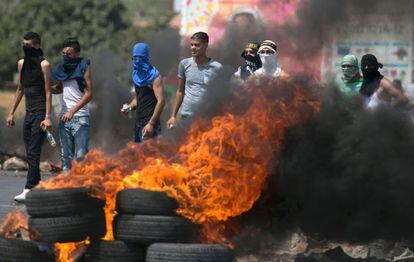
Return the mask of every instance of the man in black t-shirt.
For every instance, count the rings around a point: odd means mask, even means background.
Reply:
[[[141,142],[146,139],[155,137],[161,132],[160,120],[160,116],[165,104],[164,90],[162,78],[157,69],[150,64],[149,59],[149,49],[147,44],[143,43],[137,43],[133,49],[133,71],[132,76],[135,89],[135,96],[133,100],[122,108],[121,110],[125,115],[131,110],[136,110],[136,118],[134,132],[134,142]]]
[[[39,183],[41,178],[39,167],[41,149],[45,136],[44,130],[52,125],[50,118],[51,104],[51,88],[50,84],[51,74],[51,67],[48,61],[43,58],[43,53],[40,47],[41,42],[40,37],[37,33],[29,32],[24,36],[23,42],[24,58],[18,61],[18,68],[19,80],[12,107],[6,121],[9,127],[14,127],[14,114],[24,94],[25,99],[26,111],[23,128],[23,134],[27,157],[28,167],[27,181],[24,189],[22,193],[14,197],[14,201],[23,202],[28,192]]]

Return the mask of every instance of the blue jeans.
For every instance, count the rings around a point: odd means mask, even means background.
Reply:
[[[161,126],[158,122],[155,126],[154,124],[154,132],[153,132],[151,137],[143,137],[143,133],[142,131],[145,125],[143,126],[144,125],[135,124],[134,133],[134,141],[135,143],[139,143],[149,139],[156,138],[154,137],[158,136],[161,131]]]
[[[71,169],[72,166],[71,163],[74,158],[77,162],[82,161],[85,155],[88,151],[89,131],[90,124],[89,123],[89,116],[74,116],[70,121],[66,122],[60,121],[59,124],[59,133],[61,148],[61,152],[62,172],[66,172]]]

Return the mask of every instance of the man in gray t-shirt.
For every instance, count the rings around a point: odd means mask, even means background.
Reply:
[[[208,45],[208,35],[203,32],[197,32],[191,38],[191,47],[192,57],[184,59],[180,62],[178,70],[179,84],[176,94],[176,98],[171,116],[167,123],[167,127],[172,129],[176,124],[176,116],[181,105],[182,104],[181,114],[183,118],[191,116],[199,105],[203,102],[202,100],[208,85],[222,67],[220,63],[206,56],[206,53]]]

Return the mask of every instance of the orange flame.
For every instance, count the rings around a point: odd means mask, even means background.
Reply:
[[[256,88],[252,103],[244,114],[238,115],[229,113],[215,117],[209,122],[200,120],[195,122],[189,131],[188,142],[179,147],[174,161],[164,158],[158,158],[154,159],[142,169],[134,171],[131,176],[126,177],[123,181],[126,188],[140,188],[157,191],[165,191],[170,196],[178,200],[180,206],[177,212],[195,222],[204,225],[205,240],[209,242],[216,242],[224,239],[215,223],[219,221],[225,221],[229,218],[237,216],[249,210],[260,196],[267,176],[272,170],[272,160],[279,151],[285,132],[286,128],[307,118],[312,111],[318,108],[318,104],[310,101],[297,87],[291,88],[289,91],[279,87],[279,97],[273,99],[264,90],[258,91],[261,87]]]
[[[130,143],[112,159],[97,150],[91,151],[82,163],[74,163],[73,167],[67,174],[63,174],[40,183],[40,187],[50,189],[65,187],[92,187],[95,196],[106,200],[105,208],[107,223],[107,233],[103,239],[113,240],[112,223],[115,212],[116,193],[124,188],[140,188],[165,192],[179,202],[178,213],[194,222],[203,225],[203,241],[228,243],[224,233],[226,229],[224,221],[248,211],[260,196],[268,175],[273,169],[285,135],[286,128],[306,121],[312,113],[318,110],[319,102],[311,99],[307,91],[292,83],[270,81],[251,87],[250,93],[245,93],[224,108],[227,113],[213,118],[209,121],[199,118],[191,126],[184,141],[181,145],[161,140],[154,140],[139,144]],[[55,245],[63,257],[59,257],[59,261],[67,261],[68,254],[78,247],[72,243]],[[245,103],[244,111],[235,106]],[[252,100],[245,102],[247,96]]]
[[[85,251],[87,246],[88,246],[90,242],[87,238],[87,240],[75,243],[55,243],[56,261],[65,262],[72,262],[76,261],[80,258],[82,251]]]
[[[6,237],[11,238],[15,237],[15,234],[18,233],[19,229],[24,228],[22,229],[28,230],[28,219],[26,215],[20,210],[16,209],[9,213],[8,213],[4,221],[0,230],[0,234],[5,236]]]

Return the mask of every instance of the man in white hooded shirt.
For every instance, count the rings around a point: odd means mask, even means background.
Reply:
[[[280,65],[277,59],[277,47],[276,43],[270,40],[266,40],[261,43],[258,52],[263,66],[254,72],[254,76],[259,77],[277,78],[282,77],[288,77],[288,75],[282,70]]]

